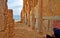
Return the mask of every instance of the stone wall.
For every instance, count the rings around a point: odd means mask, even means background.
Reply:
[[[25,11],[26,0],[24,0],[23,3],[23,8],[21,12],[21,22],[24,23],[25,21],[25,17],[26,9]]]
[[[13,36],[13,30],[14,30],[14,20],[13,20],[13,11],[12,10],[8,10],[8,7],[7,7],[7,0],[0,0],[0,32],[3,36],[1,36],[1,38],[9,38],[10,37],[11,38]],[[1,32],[2,32],[2,33]],[[10,36],[11,36],[11,37]]]
[[[51,35],[53,34],[53,20],[59,20],[60,18],[60,16],[58,15],[60,15],[58,10],[59,10],[60,7],[59,6],[60,3],[58,1],[60,0],[44,0],[43,3],[43,18],[44,20],[43,20],[44,23],[45,24],[47,22],[48,25],[47,26],[43,25],[48,29],[48,30],[46,34]],[[45,19],[46,20],[48,21],[44,22]],[[44,30],[45,32],[45,27]],[[57,17],[56,18],[56,16],[57,16]],[[55,18],[54,19],[54,17],[55,17]]]
[[[59,16],[60,16],[60,7],[59,7],[60,5],[59,5],[60,3],[59,0],[24,0],[24,9],[25,11],[24,11],[25,13],[24,14],[22,13],[22,17],[24,15],[24,19],[23,20],[26,21],[27,25],[30,25],[31,28],[35,28],[35,30],[38,32],[40,31],[40,33],[42,33],[43,36],[45,34],[45,35],[48,34],[48,35],[52,35],[53,34],[53,20],[57,20],[60,19]],[[56,17],[56,18],[53,17]],[[25,15],[25,14],[27,14]],[[27,16],[26,15],[27,15]],[[25,17],[26,16],[26,17]],[[26,18],[26,19],[25,19]],[[56,19],[57,18],[57,19]]]
[[[8,35],[9,33],[9,38],[13,38],[14,32],[14,23],[13,14],[13,10],[11,9],[9,9],[7,15],[7,20],[8,24],[7,22],[7,27],[9,31],[9,32]]]
[[[4,8],[3,10],[4,6],[4,2],[3,4],[4,0],[0,0],[0,31],[4,30],[4,25],[5,27],[4,22]]]

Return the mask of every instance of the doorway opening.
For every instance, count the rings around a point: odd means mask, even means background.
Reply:
[[[21,21],[21,11],[23,7],[23,0],[8,0],[7,4],[8,8],[8,9],[12,9],[13,11],[13,19],[16,21],[14,22]]]

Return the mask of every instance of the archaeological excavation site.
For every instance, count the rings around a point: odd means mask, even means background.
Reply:
[[[20,18],[21,16],[21,20],[16,22],[15,21],[13,18],[13,10],[12,9],[8,9],[8,5],[7,4],[8,0],[0,0],[0,38],[60,38],[60,0],[23,0],[23,9],[22,7]],[[18,1],[19,0],[17,0],[17,1]],[[13,2],[13,1],[12,0],[12,2]],[[58,31],[57,32],[57,30],[58,30]]]

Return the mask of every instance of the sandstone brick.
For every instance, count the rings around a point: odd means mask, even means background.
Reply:
[[[7,21],[8,19],[8,27],[9,29],[8,28],[9,32],[9,38],[12,38],[14,34],[14,25],[13,14],[13,10],[9,9],[7,14],[8,16]]]

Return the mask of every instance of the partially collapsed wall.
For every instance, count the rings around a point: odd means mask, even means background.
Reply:
[[[2,35],[1,38],[9,38],[9,36],[13,36],[11,35],[13,33],[13,30],[14,28],[13,27],[14,27],[13,12],[12,10],[8,10],[8,7],[7,7],[7,0],[0,0],[0,32]],[[11,32],[9,33],[9,32]],[[2,32],[2,33],[1,32]],[[10,34],[10,35],[9,34]]]
[[[59,16],[60,16],[60,10],[59,11],[60,7],[59,7],[60,5],[59,4],[60,4],[60,1],[59,0],[26,0],[24,1],[24,6],[23,6],[25,10],[25,12],[24,13],[22,13],[22,16],[24,15],[25,17],[24,17],[24,21],[27,21],[25,23],[26,23],[31,26],[30,27],[36,30],[42,32],[44,34],[52,35],[53,34],[53,20],[59,20],[60,19]],[[26,15],[25,15],[26,14]],[[26,18],[26,19],[25,19]]]

